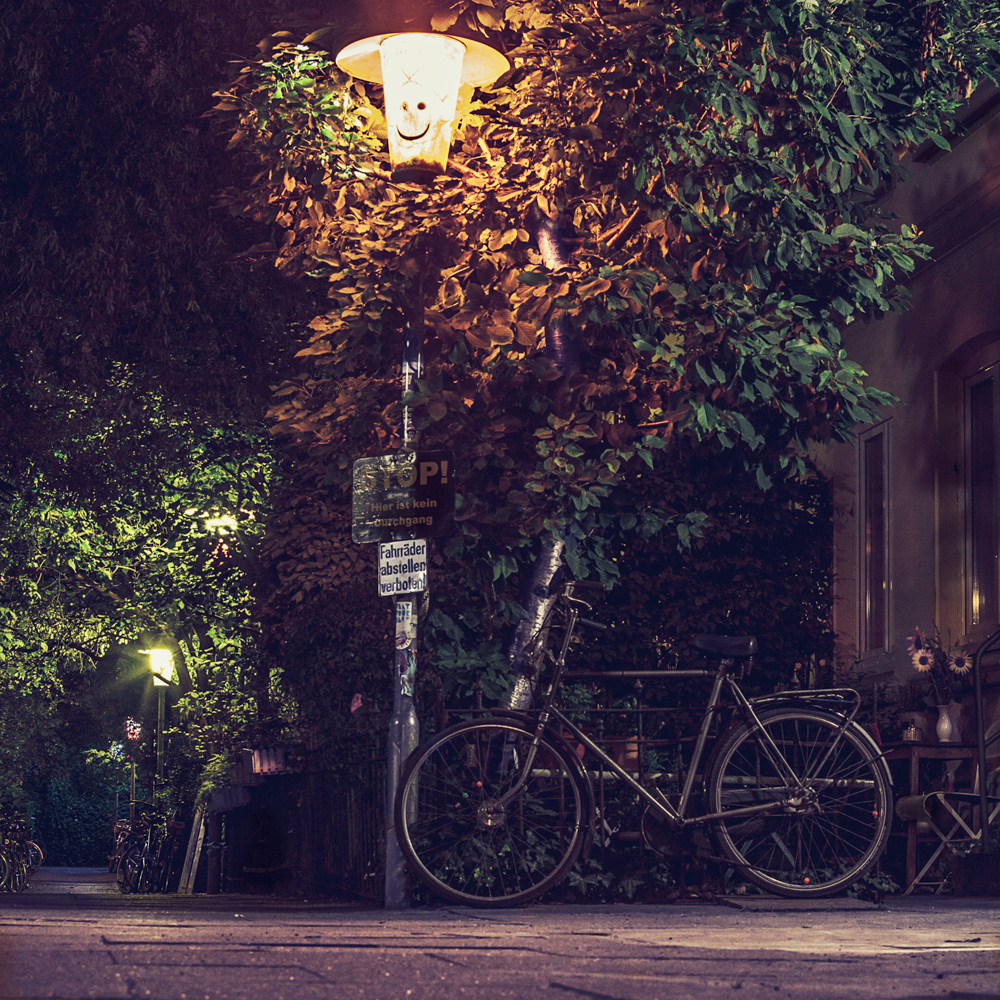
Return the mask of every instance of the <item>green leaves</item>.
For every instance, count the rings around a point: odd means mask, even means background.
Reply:
[[[378,90],[344,82],[324,54],[281,38],[225,92],[218,114],[262,173],[229,203],[274,224],[279,267],[308,281],[316,306],[271,408],[274,431],[296,481],[295,511],[273,529],[266,551],[282,577],[277,594],[306,611],[322,592],[352,583],[368,564],[346,533],[352,461],[400,446],[401,403],[397,377],[404,325],[422,323],[425,371],[405,401],[423,446],[451,452],[458,494],[455,534],[440,543],[436,598],[453,624],[461,607],[496,601],[468,630],[479,638],[504,621],[539,539],[561,541],[572,571],[616,579],[630,538],[670,535],[672,545],[697,546],[710,523],[692,517],[698,506],[666,472],[703,462],[753,490],[776,490],[803,470],[803,456],[813,443],[846,438],[888,401],[842,351],[839,332],[846,323],[901,306],[898,282],[928,252],[910,231],[895,232],[869,210],[875,194],[893,181],[899,148],[948,134],[959,70],[995,76],[990,30],[969,28],[970,3],[945,3],[935,59],[915,70],[929,45],[923,20],[905,0],[854,0],[836,5],[779,0],[724,18],[714,5],[646,4],[603,10],[572,0],[499,6],[462,0],[436,14],[433,27],[499,31],[516,67],[503,83],[473,99],[459,114],[448,173],[423,186],[396,183],[388,175]],[[563,253],[542,253],[534,232],[557,233]],[[450,650],[458,640],[443,621],[436,641]]]
[[[51,698],[66,685],[74,690],[97,670],[111,671],[116,684],[127,682],[126,652],[144,646],[140,636],[164,636],[176,641],[183,687],[217,691],[254,689],[246,671],[256,658],[256,630],[251,622],[262,574],[257,553],[269,508],[273,472],[270,442],[260,426],[209,426],[184,421],[176,410],[150,398],[147,405],[147,430],[170,431],[172,461],[158,454],[156,472],[137,490],[124,473],[115,501],[95,502],[76,482],[70,488],[38,470],[21,482],[26,496],[0,531],[0,689]],[[83,424],[67,429],[64,452],[98,453]],[[231,733],[237,732],[233,718],[228,719]]]
[[[522,284],[532,287],[537,287],[548,284],[550,279],[547,275],[537,272],[526,271],[517,275],[517,280]]]

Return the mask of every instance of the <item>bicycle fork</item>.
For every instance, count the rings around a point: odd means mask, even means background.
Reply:
[[[508,805],[519,796],[529,776],[544,733],[553,714],[560,715],[553,707],[553,700],[560,683],[566,660],[566,655],[580,615],[574,606],[569,609],[569,618],[559,653],[555,661],[553,672],[538,718],[532,740],[527,747],[524,761],[520,763],[515,760],[515,740],[512,734],[505,740],[500,765],[501,774],[518,767],[518,777],[514,784],[489,807],[502,816]],[[486,825],[491,825],[488,816],[480,819]]]

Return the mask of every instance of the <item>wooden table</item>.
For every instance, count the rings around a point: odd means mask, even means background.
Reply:
[[[909,789],[905,794],[918,795],[931,789],[920,789],[920,761],[925,760],[974,760],[977,755],[977,748],[974,744],[912,741],[883,745],[883,752],[886,760],[909,760]],[[917,823],[911,820],[907,825],[906,886],[911,886],[916,876],[917,848]]]

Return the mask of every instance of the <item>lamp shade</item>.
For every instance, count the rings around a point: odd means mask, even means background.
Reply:
[[[383,84],[391,163],[394,176],[401,180],[424,180],[446,169],[460,87],[464,84],[478,86],[493,82],[510,67],[505,56],[481,42],[438,33],[422,32],[405,32],[372,36],[353,43],[339,52],[335,61],[341,69],[357,78]]]

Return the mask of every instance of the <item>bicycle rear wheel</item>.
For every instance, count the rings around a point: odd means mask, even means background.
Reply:
[[[591,801],[568,750],[544,737],[529,772],[522,767],[533,734],[516,720],[490,719],[454,725],[414,752],[407,763],[397,799],[395,817],[400,847],[413,872],[434,892],[450,901],[473,906],[511,906],[535,899],[559,883],[575,863],[585,842]],[[513,791],[510,802],[503,798]]]
[[[138,893],[142,861],[143,843],[133,843],[122,855],[117,867],[116,880],[119,890],[124,894]]]
[[[707,789],[709,813],[723,813],[713,828],[720,848],[742,875],[762,888],[786,896],[825,896],[846,889],[861,879],[875,864],[885,846],[891,821],[891,781],[885,764],[865,731],[852,722],[837,740],[842,718],[817,710],[789,707],[760,714],[761,727],[743,723],[722,739],[710,766]],[[767,733],[803,786],[793,787],[763,733]],[[774,807],[751,815],[725,814],[764,803]]]
[[[6,883],[8,891],[20,892],[27,888],[28,876],[28,866],[25,853],[18,848],[8,854],[8,869]]]
[[[28,866],[28,875],[34,874],[41,866],[44,860],[44,856],[41,848],[35,841],[29,840],[26,843]]]

